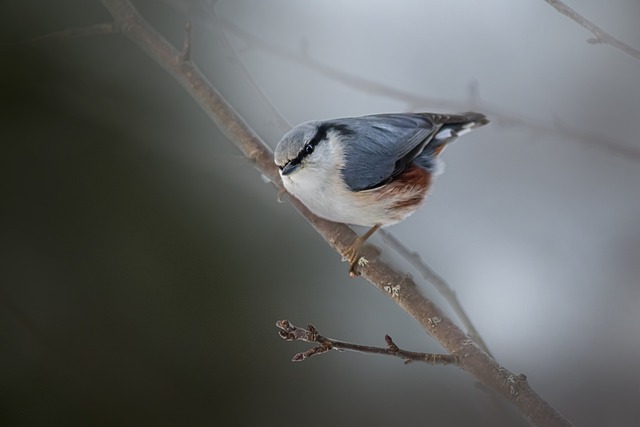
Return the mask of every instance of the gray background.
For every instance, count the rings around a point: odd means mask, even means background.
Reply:
[[[0,51],[1,228],[0,253],[0,424],[5,425],[395,425],[526,425],[514,409],[502,408],[467,375],[454,367],[429,367],[381,357],[334,353],[292,365],[290,357],[307,346],[280,341],[273,322],[284,317],[300,325],[312,322],[327,336],[379,346],[388,332],[402,348],[420,351],[442,351],[404,312],[363,280],[348,278],[347,267],[287,203],[276,203],[276,195],[182,89],[162,69],[120,34],[3,46]],[[585,43],[591,35],[542,1],[424,2],[220,1],[217,8],[204,1],[136,2],[144,16],[178,47],[186,15],[194,21],[194,61],[272,148],[285,130],[270,107],[257,100],[256,86],[288,122],[391,111],[484,111],[493,124],[466,137],[445,151],[446,172],[438,179],[424,208],[391,230],[449,281],[498,360],[512,371],[526,373],[535,390],[579,426],[630,426],[640,415],[637,403],[640,392],[640,282],[640,62],[612,48]],[[99,1],[23,1],[2,4],[0,41],[13,42],[61,30],[110,21]],[[611,2],[583,1],[570,4],[623,41],[640,48],[640,2],[631,0]],[[376,237],[385,258],[418,276]],[[371,82],[406,93],[399,96],[381,93]],[[434,290],[424,283],[424,292],[441,302]],[[254,36],[253,41],[242,38],[237,28]]]

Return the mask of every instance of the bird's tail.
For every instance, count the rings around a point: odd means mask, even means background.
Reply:
[[[440,123],[442,127],[434,137],[435,140],[447,140],[461,136],[477,128],[485,125],[489,123],[489,120],[482,114],[474,112],[468,112],[457,115],[443,115],[442,120]]]
[[[433,123],[441,126],[438,132],[434,135],[433,139],[427,146],[425,150],[431,152],[432,155],[439,155],[445,145],[453,141],[457,138],[473,130],[489,123],[489,121],[484,114],[473,112],[467,112],[462,114],[452,115],[442,115]]]
[[[445,146],[454,141],[459,137],[477,128],[488,124],[489,120],[482,114],[474,112],[467,112],[462,114],[452,115],[444,115],[431,116],[434,125],[441,127],[424,149],[420,156],[416,160],[423,166],[437,174],[441,173],[443,169],[442,161],[438,158]]]

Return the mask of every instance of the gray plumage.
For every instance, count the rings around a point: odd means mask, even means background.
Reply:
[[[428,114],[390,114],[367,116],[349,122],[356,132],[346,138],[345,144],[346,164],[344,178],[348,186],[355,191],[361,191],[383,185],[404,171],[409,164],[414,162],[433,173],[437,167],[435,155],[437,149],[454,139],[465,126],[476,127],[487,122],[483,116],[474,113],[467,115],[444,115]],[[358,139],[359,143],[349,143],[348,138]],[[451,133],[444,133],[449,129]],[[440,139],[437,135],[444,135]]]
[[[424,113],[406,113],[373,115],[361,117],[308,122],[299,125],[284,136],[275,151],[275,162],[282,167],[290,163],[295,167],[305,159],[305,147],[322,143],[329,133],[335,132],[341,140],[344,153],[344,165],[342,172],[344,182],[353,191],[362,191],[378,187],[385,184],[401,173],[413,162],[434,173],[436,166],[436,156],[443,145],[450,142],[460,135],[489,122],[484,115],[472,112],[455,115]]]

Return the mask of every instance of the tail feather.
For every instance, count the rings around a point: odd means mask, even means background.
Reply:
[[[478,127],[483,126],[489,123],[489,121],[484,114],[473,112],[466,112],[459,115],[459,116],[464,118],[467,122],[472,122],[474,128]]]
[[[442,173],[443,167],[442,161],[438,157],[445,147],[459,137],[490,122],[483,114],[474,112],[467,112],[462,114],[452,115],[439,115],[434,118],[434,124],[441,126],[430,142],[426,146],[423,151],[415,160],[420,164],[436,174]]]
[[[444,144],[455,138],[463,135],[477,128],[485,125],[489,123],[489,120],[483,114],[472,112],[468,112],[457,115],[444,116],[444,120],[440,123],[442,127],[434,137],[436,141],[441,140]]]

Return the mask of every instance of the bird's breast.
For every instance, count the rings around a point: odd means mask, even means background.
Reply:
[[[311,175],[303,169],[291,175],[283,176],[283,182],[286,189],[303,203],[315,214],[323,218],[333,221],[365,226],[372,226],[378,224],[386,225],[395,223],[404,219],[416,210],[422,203],[431,183],[431,174],[423,168],[416,165],[410,165],[406,170],[384,186],[373,189],[357,192],[351,191],[345,184],[340,174],[333,174],[319,178]]]

